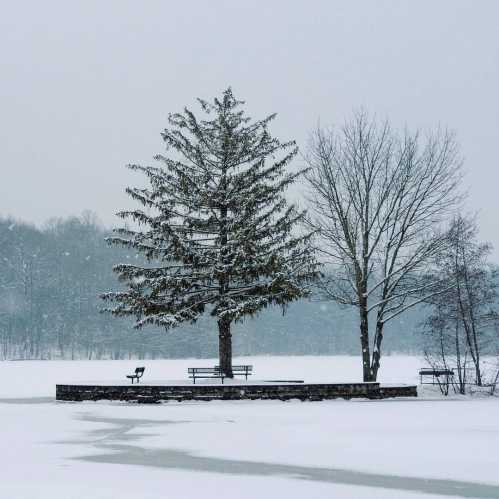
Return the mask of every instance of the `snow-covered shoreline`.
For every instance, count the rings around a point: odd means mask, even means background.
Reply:
[[[497,449],[499,445],[499,398],[453,396],[444,400],[436,390],[424,389],[418,399],[371,401],[366,399],[313,402],[248,401],[176,402],[152,406],[105,402],[57,403],[53,399],[55,383],[63,381],[80,382],[91,377],[106,382],[128,373],[138,365],[145,365],[150,380],[187,377],[187,367],[209,365],[213,360],[183,359],[146,361],[40,361],[0,363],[0,418],[4,455],[0,497],[14,499],[147,498],[191,499],[199,494],[208,499],[270,497],[303,498],[366,498],[469,497],[474,483],[489,484],[492,488],[476,486],[476,498],[499,489]],[[269,377],[284,373],[316,382],[329,378],[338,381],[360,379],[359,358],[339,356],[335,357],[265,357],[236,359],[253,365],[259,377]],[[383,383],[416,383],[421,360],[413,356],[386,357],[381,379]],[[463,484],[454,497],[448,494],[454,486],[452,480]]]

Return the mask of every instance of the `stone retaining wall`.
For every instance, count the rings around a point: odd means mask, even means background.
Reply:
[[[378,399],[392,397],[398,397],[417,396],[416,386],[380,387],[379,383],[344,383],[342,384],[262,384],[240,385],[199,385],[155,386],[142,384],[113,386],[99,385],[56,385],[56,400],[64,401],[107,400],[132,401],[142,403],[152,403],[173,400],[181,401],[188,400],[245,400],[268,399],[288,400],[292,399],[309,400],[321,400],[339,398],[361,398]]]

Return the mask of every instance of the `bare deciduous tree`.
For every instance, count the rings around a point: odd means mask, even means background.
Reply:
[[[464,395],[468,383],[469,365],[469,351],[462,333],[462,328],[457,309],[454,302],[447,304],[441,293],[434,303],[434,310],[426,319],[422,325],[424,357],[429,365],[436,370],[451,370],[457,375],[452,378],[453,388]],[[443,395],[448,395],[449,389],[449,377],[442,383],[437,376],[437,382]]]
[[[331,270],[330,278],[322,281],[321,286],[326,295],[340,303],[357,307],[360,320],[360,335],[363,364],[363,377],[366,382],[376,380],[380,362],[384,327],[387,322],[441,289],[438,282],[421,278],[419,273],[441,250],[445,243],[445,234],[440,228],[441,223],[461,198],[458,188],[462,177],[456,143],[451,133],[439,130],[423,139],[419,133],[395,133],[387,122],[380,123],[361,112],[339,130],[317,128],[312,135],[306,158],[310,169],[307,175],[309,187],[310,216],[308,222],[318,233],[318,250]],[[375,322],[371,353],[370,323],[373,316]]]
[[[479,386],[483,385],[482,357],[483,351],[494,352],[497,348],[497,339],[493,332],[497,317],[495,308],[497,300],[497,270],[489,264],[487,260],[493,247],[488,243],[481,243],[477,241],[478,228],[475,220],[458,215],[452,221],[448,234],[448,246],[438,260],[437,270],[439,279],[448,283],[444,292],[430,300],[434,310],[428,321],[432,322],[439,316],[444,336],[451,337],[446,356],[455,360],[461,386],[466,375],[465,367],[468,356],[474,372],[474,382]],[[435,334],[435,328],[429,328],[429,332]],[[459,390],[464,393],[462,385]]]

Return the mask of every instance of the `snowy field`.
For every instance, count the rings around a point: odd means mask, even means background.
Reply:
[[[213,360],[0,362],[0,431],[2,435],[1,499],[68,499],[93,498],[147,499],[151,498],[184,499],[325,498],[353,498],[482,497],[499,498],[499,398],[454,396],[444,400],[434,391],[421,389],[419,399],[366,400],[307,402],[253,401],[177,402],[151,406],[114,402],[58,403],[54,401],[56,383],[125,381],[124,376],[140,365],[146,366],[144,381],[185,380],[187,367],[213,365]],[[271,357],[237,358],[234,363],[253,363],[256,379],[303,379],[308,382],[360,381],[359,358],[339,357]],[[380,381],[387,383],[417,383],[417,372],[422,363],[415,357],[392,356],[384,359]]]

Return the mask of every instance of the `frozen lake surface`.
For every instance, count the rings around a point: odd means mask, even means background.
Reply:
[[[153,406],[118,403],[55,403],[55,383],[114,382],[122,379],[138,365],[146,366],[144,381],[185,380],[188,366],[212,366],[215,360],[185,360],[123,361],[37,361],[0,363],[0,411],[3,455],[0,497],[9,499],[152,498],[192,499],[198,496],[208,499],[269,497],[304,498],[337,498],[499,497],[499,398],[455,396],[445,400],[432,390],[421,391],[419,399],[367,400],[308,402],[253,401],[175,402]],[[360,380],[360,360],[355,357],[260,357],[235,359],[235,363],[253,364],[256,379],[303,379],[307,382],[344,382]],[[391,356],[385,358],[380,381],[386,383],[416,383],[421,360],[414,357]]]

